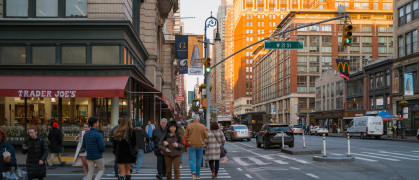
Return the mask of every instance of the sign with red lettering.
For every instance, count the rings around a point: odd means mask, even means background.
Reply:
[[[176,98],[177,101],[184,101],[183,92],[183,75],[178,75],[178,94]]]

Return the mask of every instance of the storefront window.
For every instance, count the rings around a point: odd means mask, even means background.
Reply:
[[[119,46],[92,46],[92,64],[119,64],[120,60],[119,55]]]
[[[84,46],[80,47],[74,46],[63,46],[62,49],[62,64],[86,64],[86,47]]]
[[[54,46],[33,46],[32,50],[33,56],[32,64],[56,64],[56,47]]]
[[[56,0],[36,0],[36,16],[39,17],[57,17],[58,15],[58,1]]]
[[[66,16],[69,17],[86,17],[87,15],[87,0],[66,0]]]
[[[363,105],[363,97],[358,97],[354,98],[348,98],[347,101],[347,106],[348,104],[347,110],[362,110],[364,108]]]
[[[20,47],[16,46],[18,47],[0,47],[0,64],[25,64],[26,62],[26,48],[22,46]]]
[[[24,17],[28,16],[28,8],[29,4],[28,0],[6,0],[6,16],[19,17]]]

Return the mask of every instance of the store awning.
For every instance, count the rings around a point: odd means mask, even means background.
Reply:
[[[388,112],[382,111],[376,115],[380,117],[385,121],[388,120],[403,120],[403,118],[392,115],[387,113]]]
[[[63,98],[88,97],[124,97],[124,92],[129,76],[99,76],[101,77],[93,76],[0,76],[0,97],[40,97]]]

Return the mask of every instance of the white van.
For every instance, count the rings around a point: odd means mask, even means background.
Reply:
[[[383,121],[381,117],[371,116],[364,116],[362,117],[357,117],[353,119],[347,131],[350,135],[351,136],[360,136],[361,138],[362,139],[366,137],[370,137],[375,136],[378,140],[383,134]]]

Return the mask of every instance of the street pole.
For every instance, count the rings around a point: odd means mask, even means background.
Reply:
[[[325,134],[323,134],[323,157],[327,157],[326,150],[326,141]]]

